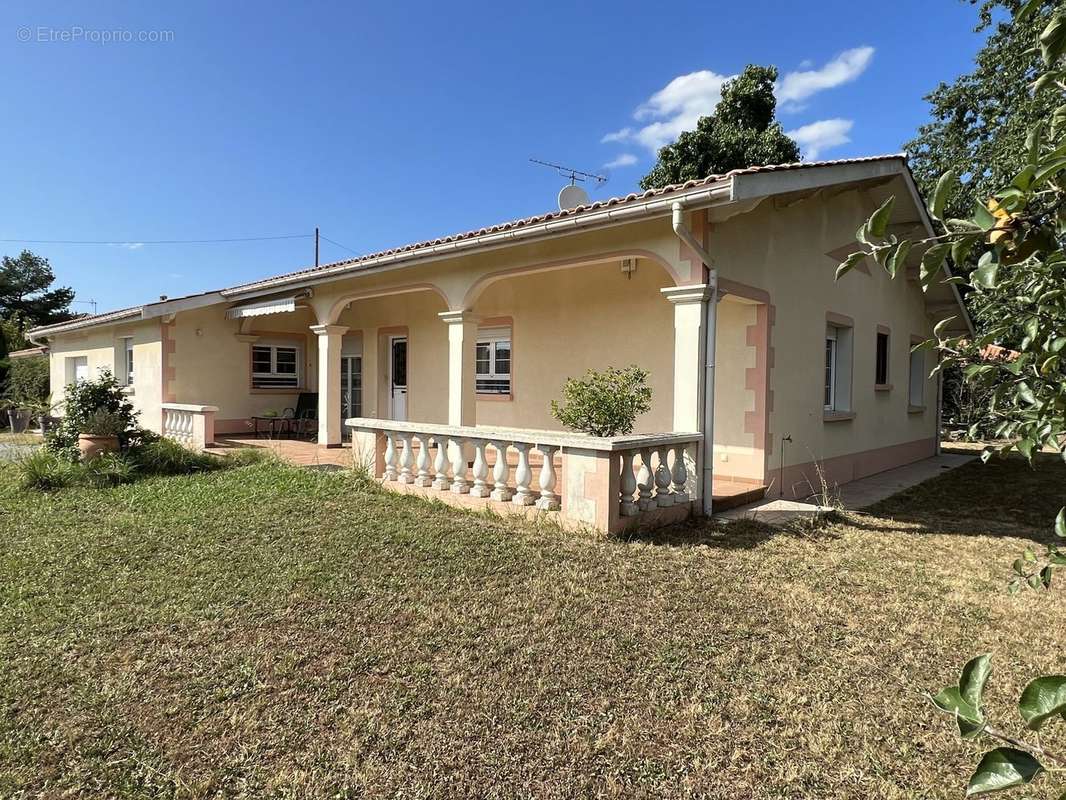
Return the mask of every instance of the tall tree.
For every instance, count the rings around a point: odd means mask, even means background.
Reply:
[[[639,183],[644,190],[750,166],[799,161],[799,148],[775,120],[776,100],[773,92],[778,70],[772,66],[748,65],[739,76],[723,84],[722,97],[713,114],[699,118],[695,131],[682,132],[676,142],[660,149],[657,163]]]
[[[944,209],[946,218],[966,218],[973,212],[975,202],[984,203],[994,192],[1009,184],[1026,152],[1026,135],[1038,121],[1047,120],[1058,102],[1053,92],[1032,93],[1029,87],[1045,69],[1039,48],[1033,47],[1048,19],[1035,13],[1021,21],[993,20],[998,8],[1016,15],[1022,4],[1021,0],[968,0],[980,10],[976,32],[990,31],[977,57],[974,70],[949,84],[941,83],[925,98],[931,105],[932,121],[920,127],[916,138],[905,145],[917,183],[927,197],[933,195],[939,176],[950,170],[965,180]],[[1047,0],[1047,8],[1056,4]]]
[[[16,259],[5,255],[0,262],[0,316],[18,322],[21,327],[51,324],[72,318],[70,304],[74,297],[74,291],[68,287],[51,288],[56,278],[47,259],[37,255],[28,250],[24,250]]]

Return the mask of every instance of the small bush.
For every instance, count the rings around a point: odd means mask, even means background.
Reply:
[[[80,428],[78,433],[96,436],[113,436],[117,437],[126,432],[126,422],[116,413],[102,409],[98,409],[87,416]]]
[[[116,454],[103,454],[84,465],[81,470],[85,482],[96,487],[109,487],[132,482],[137,475],[138,469],[136,464],[130,459],[124,456]]]
[[[636,417],[650,409],[652,393],[646,382],[649,372],[633,365],[622,369],[610,367],[603,371],[588,370],[582,380],[568,378],[562,388],[565,405],[561,406],[555,401],[551,402],[552,415],[567,427],[596,436],[606,437],[629,434],[633,430]]]
[[[96,380],[79,381],[66,387],[65,412],[63,417],[47,435],[45,446],[52,452],[72,462],[79,459],[78,438],[89,418],[99,411],[110,412],[121,421],[120,443],[125,447],[128,434],[136,430],[137,413],[112,374],[104,369]]]
[[[144,475],[177,475],[208,471],[221,468],[225,465],[220,459],[203,453],[195,452],[170,439],[160,437],[129,449],[128,455],[131,460]]]
[[[234,468],[264,463],[275,460],[276,456],[271,452],[264,448],[258,448],[248,447],[238,449],[222,457],[222,460],[226,467]],[[209,458],[215,458],[211,456],[206,456]]]
[[[72,485],[81,478],[81,466],[44,449],[37,449],[33,453],[19,459],[17,463],[20,474],[20,484],[24,489],[42,491],[51,491]]]

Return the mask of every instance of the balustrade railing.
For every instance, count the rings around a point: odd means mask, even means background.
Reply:
[[[217,406],[190,404],[162,403],[162,435],[193,449],[200,449],[214,445],[214,417],[218,410]]]
[[[386,483],[410,484],[423,488],[558,513],[609,531],[628,526],[626,518],[681,505],[687,512],[696,498],[700,434],[672,433],[602,438],[564,432],[458,426],[357,418],[344,423],[356,433],[372,434],[377,475]],[[560,487],[560,468],[567,481]],[[539,457],[536,465],[530,457],[535,453]]]

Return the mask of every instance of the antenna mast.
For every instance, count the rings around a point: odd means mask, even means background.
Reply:
[[[580,181],[584,182],[588,180],[594,181],[597,186],[601,186],[609,179],[605,176],[586,172],[554,163],[532,158],[528,160],[533,163],[555,169],[559,175],[569,179],[572,187],[576,181]]]

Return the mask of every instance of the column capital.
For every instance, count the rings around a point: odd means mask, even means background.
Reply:
[[[310,325],[310,330],[318,336],[343,335],[349,331],[349,327],[347,326],[324,324]]]
[[[438,317],[444,322],[450,325],[456,325],[466,323],[475,323],[480,320],[480,316],[468,310],[453,311],[439,312]]]
[[[676,305],[681,305],[701,303],[710,299],[713,293],[711,287],[707,284],[693,284],[689,285],[662,288],[660,291],[667,300]]]

